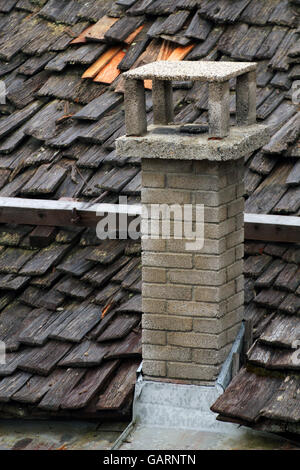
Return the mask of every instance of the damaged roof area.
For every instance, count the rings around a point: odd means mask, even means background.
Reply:
[[[0,0],[0,78],[6,85],[6,102],[0,106],[0,196],[57,200],[64,198],[94,202],[117,202],[119,195],[128,195],[129,204],[139,202],[141,180],[139,158],[120,158],[115,154],[115,139],[125,134],[123,99],[124,83],[122,72],[158,60],[234,61],[257,62],[257,121],[268,125],[273,135],[268,145],[245,159],[246,212],[298,216],[300,212],[299,110],[293,99],[293,81],[300,79],[299,2],[286,0],[121,0],[115,2],[108,0]],[[136,370],[141,360],[140,295],[141,285],[139,247],[121,240],[99,241],[94,230],[74,227],[44,229],[40,227],[0,225],[0,339],[8,342],[8,363],[0,368],[0,408],[2,416],[41,416],[112,417],[129,415]],[[257,341],[248,355],[248,363],[215,407],[224,417],[252,424],[261,416],[267,424],[278,422],[280,428],[299,419],[299,381],[297,368],[289,369],[292,342],[288,342],[297,329],[299,306],[299,247],[246,243],[246,316],[254,319]],[[186,80],[173,83],[176,123],[207,125],[207,85]],[[247,397],[241,401],[241,388],[246,392],[249,385],[256,398],[256,414],[246,415]],[[152,121],[151,81],[146,80],[146,103],[148,122]],[[235,118],[235,79],[231,79],[231,121]],[[284,405],[287,395],[295,394],[293,411]],[[234,411],[228,408],[232,399]]]

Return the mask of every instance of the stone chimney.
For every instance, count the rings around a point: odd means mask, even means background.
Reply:
[[[244,218],[243,180],[244,168],[244,157],[267,143],[268,135],[265,127],[256,124],[256,64],[231,62],[162,62],[149,64],[126,73],[125,92],[126,135],[117,140],[117,154],[130,157],[142,157],[142,200],[143,208],[142,235],[143,311],[143,372],[145,379],[197,385],[213,385],[239,330],[243,316],[244,290],[243,270],[244,238],[243,222]],[[196,125],[173,125],[172,81],[191,80],[209,82],[209,124],[207,129]],[[154,205],[162,204],[162,219],[167,220],[167,205],[176,205],[183,210],[186,205],[192,206],[193,211],[189,216],[195,233],[200,233],[199,245],[191,244],[190,234],[178,238],[176,228],[182,225],[179,215],[171,212],[172,226],[170,238],[164,237],[165,233],[150,209]],[[144,83],[145,78],[153,81],[153,102],[154,124],[147,129]],[[230,94],[229,80],[236,77],[236,125],[230,128],[229,98]],[[204,214],[204,223],[196,217],[198,212]],[[154,228],[147,238],[149,227]]]

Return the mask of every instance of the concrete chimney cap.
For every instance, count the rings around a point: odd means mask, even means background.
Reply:
[[[123,74],[126,79],[138,79],[142,80],[149,79],[182,81],[185,80],[189,80],[209,82],[222,82],[230,80],[230,79],[256,70],[257,63],[239,62],[226,62],[204,61],[157,61],[137,68]]]

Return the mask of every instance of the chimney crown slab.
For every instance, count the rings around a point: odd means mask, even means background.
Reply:
[[[152,79],[166,80],[183,81],[188,80],[210,82],[223,82],[248,72],[256,70],[256,63],[236,62],[194,61],[157,61],[137,68],[125,73],[124,76],[127,79],[138,79],[143,80],[147,79],[154,80]]]

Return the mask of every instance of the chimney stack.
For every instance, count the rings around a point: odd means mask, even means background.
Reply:
[[[117,140],[117,151],[119,155],[130,157],[142,157],[142,192],[143,218],[142,223],[143,371],[145,379],[199,385],[213,385],[239,330],[243,316],[244,292],[243,265],[244,243],[244,187],[243,183],[244,157],[267,143],[268,133],[265,127],[256,124],[256,64],[231,62],[174,62],[162,61],[149,64],[125,73],[125,92],[126,135]],[[209,83],[209,125],[206,131],[195,125],[184,126],[173,124],[172,85],[172,81],[195,80]],[[144,82],[149,79],[153,81],[153,102],[154,124],[147,129]],[[237,125],[229,127],[229,80],[236,77]],[[168,212],[171,208],[171,231],[169,239],[165,237],[165,227],[158,223],[159,209],[166,224]],[[193,234],[197,234],[197,245],[189,233],[180,238],[177,229],[192,221]],[[198,219],[197,214],[204,214],[204,220]],[[173,205],[182,211],[172,212]],[[185,207],[192,207],[192,212],[185,211]],[[180,217],[180,213],[185,214],[184,222]]]

